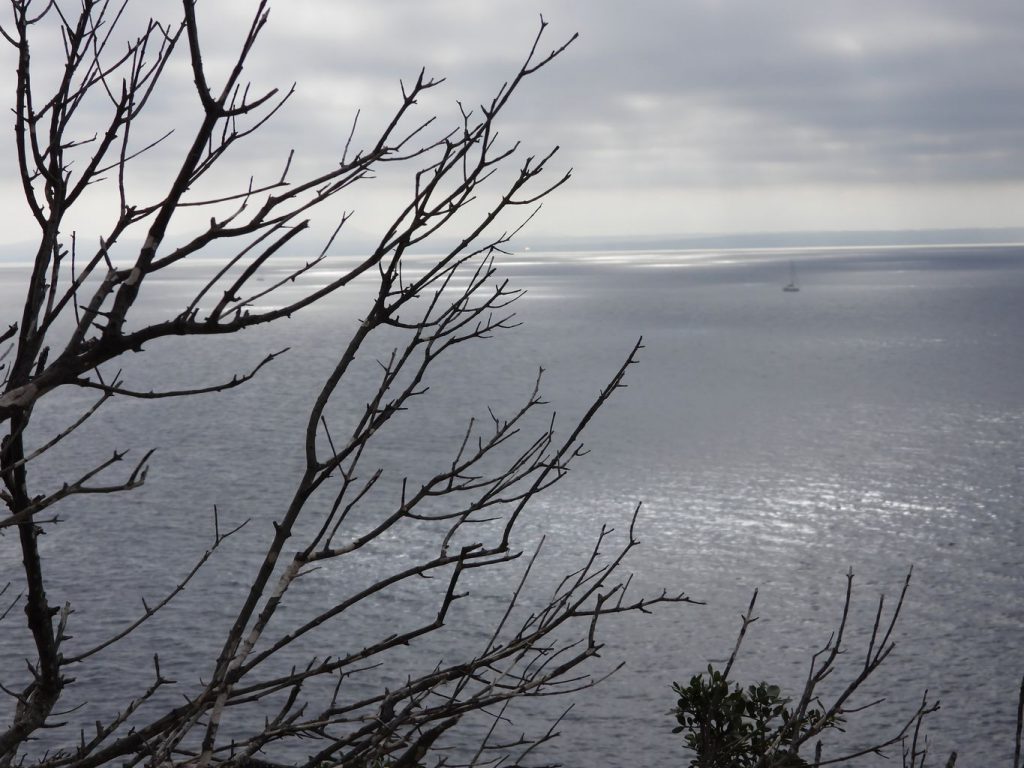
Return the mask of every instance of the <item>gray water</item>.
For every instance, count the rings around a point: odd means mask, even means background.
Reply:
[[[798,691],[811,653],[824,645],[840,616],[847,569],[856,573],[850,652],[836,685],[855,674],[879,593],[895,598],[910,565],[914,573],[894,652],[860,703],[884,694],[886,703],[851,718],[850,742],[890,733],[927,693],[943,705],[928,721],[934,763],[958,748],[961,766],[1010,765],[1017,683],[1024,672],[1024,557],[1024,248],[919,249],[547,254],[521,253],[502,264],[502,274],[530,292],[517,306],[523,326],[483,345],[460,351],[382,458],[414,474],[459,438],[464,411],[524,399],[540,364],[546,369],[544,392],[565,419],[582,411],[642,334],[646,346],[623,389],[600,415],[586,441],[592,451],[565,481],[534,505],[523,533],[547,536],[537,574],[543,581],[584,556],[604,521],[623,530],[636,503],[643,502],[631,590],[683,589],[705,606],[665,606],[653,616],[608,622],[598,671],[625,659],[627,667],[577,700],[549,751],[568,766],[681,765],[685,756],[672,729],[670,686],[727,657],[753,588],[760,588],[759,607],[735,673],[744,683],[764,679]],[[293,349],[243,389],[184,401],[113,402],[82,435],[95,458],[117,448],[159,447],[145,488],[117,501],[83,499],[44,538],[52,602],[73,601],[75,641],[85,646],[136,616],[142,603],[174,585],[213,534],[210,510],[217,503],[222,525],[254,519],[167,613],[164,621],[97,659],[68,692],[83,723],[102,715],[126,689],[143,686],[154,650],[184,684],[207,672],[202,651],[217,646],[277,508],[287,499],[296,470],[309,395],[319,384],[369,295],[360,289],[265,331],[223,340],[158,343],[124,368],[126,385],[176,387],[213,381],[251,366],[269,349]],[[18,614],[0,623],[0,683],[21,683],[25,640]],[[175,312],[203,273],[184,271],[149,288],[148,312]],[[471,638],[485,631],[502,584],[482,582],[478,602],[460,614],[460,631]],[[36,415],[39,426],[64,424],[92,395],[72,392],[50,398]],[[313,576],[289,609],[300,615],[339,587],[327,574]],[[0,265],[0,324],[11,322],[21,268]],[[17,580],[20,560],[14,536],[0,538],[0,580]],[[355,631],[370,634],[416,604],[397,598]],[[50,458],[49,475],[83,460],[71,448]],[[518,712],[514,730],[543,731],[538,713]],[[784,294],[790,260],[796,263],[802,291]],[[565,704],[546,700],[545,717]],[[436,646],[415,650],[436,661]]]

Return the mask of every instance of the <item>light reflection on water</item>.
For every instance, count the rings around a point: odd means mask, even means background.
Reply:
[[[847,567],[857,573],[852,648],[865,639],[879,591],[894,597],[910,564],[915,574],[896,652],[881,675],[888,708],[863,714],[864,732],[877,732],[914,707],[925,687],[944,702],[931,727],[935,755],[956,746],[964,766],[1006,764],[1012,747],[1013,679],[1024,672],[1021,548],[1024,540],[1024,364],[1019,335],[1024,323],[1024,257],[1009,249],[861,251],[532,255],[504,265],[513,287],[529,289],[516,311],[527,324],[487,346],[462,350],[379,460],[414,474],[426,472],[462,436],[457,412],[526,396],[538,364],[548,369],[545,393],[567,416],[582,409],[641,333],[647,345],[628,385],[599,418],[587,441],[593,454],[525,518],[524,546],[547,534],[537,577],[553,577],[588,552],[603,520],[614,520],[621,534],[636,501],[643,500],[635,591],[681,588],[709,605],[661,611],[648,621],[610,621],[606,666],[623,656],[629,667],[578,702],[553,753],[568,765],[659,765],[682,762],[677,740],[672,734],[670,685],[727,656],[753,587],[761,588],[760,607],[737,674],[797,688],[810,653],[824,643],[838,618]],[[194,664],[216,642],[267,530],[266,519],[285,501],[297,464],[308,399],[371,293],[359,287],[339,304],[324,305],[271,329],[198,346],[175,339],[153,347],[145,366],[127,360],[126,383],[175,387],[217,380],[225,367],[244,372],[270,349],[292,346],[289,356],[243,389],[186,404],[114,402],[87,435],[97,454],[123,447],[159,446],[148,486],[117,510],[87,499],[45,542],[56,574],[52,594],[73,599],[80,616],[106,617],[75,634],[81,643],[107,634],[137,612],[139,593],[152,596],[174,585],[190,557],[208,544],[214,502],[225,520],[255,520],[167,618],[184,631],[150,630],[80,676],[75,693],[91,702],[82,715],[87,722],[123,689],[130,668],[145,669],[155,648],[181,681],[207,673]],[[337,570],[313,574],[288,609],[299,616],[359,578],[371,578],[380,559],[398,562],[413,555],[399,538]],[[467,602],[458,632],[444,641],[463,646],[480,643],[509,583],[505,574],[478,584],[479,602]],[[90,396],[73,392],[39,412],[38,421],[62,425]],[[154,291],[154,305],[179,309],[192,283],[187,273]],[[423,595],[393,593],[382,599],[388,622],[424,608]],[[6,629],[1,669],[21,669],[22,640]],[[20,557],[7,536],[0,547],[3,581],[17,572]],[[413,648],[404,662],[432,666],[443,646]],[[370,614],[340,635],[352,645],[375,628]],[[790,258],[798,260],[802,292],[782,294]],[[334,274],[319,271],[286,290],[324,283]],[[544,728],[524,714],[516,727]],[[77,457],[57,453],[56,467]],[[6,289],[0,307],[15,306]],[[74,560],[58,557],[73,545]],[[646,269],[685,264],[693,269]],[[97,583],[95,569],[111,570]]]

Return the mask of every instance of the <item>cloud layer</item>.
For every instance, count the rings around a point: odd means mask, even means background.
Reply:
[[[575,168],[573,185],[553,199],[535,225],[541,234],[612,234],[804,229],[915,228],[934,226],[1006,226],[1020,223],[1014,197],[1024,191],[1024,6],[1017,0],[888,0],[775,0],[653,0],[629,4],[614,0],[513,1],[293,0],[277,3],[249,74],[257,84],[300,86],[292,105],[249,147],[256,167],[298,143],[304,164],[328,163],[340,149],[357,108],[367,137],[397,102],[399,78],[413,78],[420,66],[449,79],[426,109],[451,119],[455,100],[478,104],[515,71],[538,27],[541,12],[550,23],[544,47],[551,47],[578,30],[580,38],[565,56],[531,81],[508,116],[503,131],[537,152],[558,143],[562,166]],[[201,3],[209,65],[226,66],[250,13],[242,3]],[[153,106],[168,123],[194,106],[186,67],[170,75],[163,100]],[[5,151],[3,195],[15,195]],[[1,63],[11,72],[8,50]]]

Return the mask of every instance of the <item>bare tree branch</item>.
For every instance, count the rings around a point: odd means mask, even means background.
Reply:
[[[588,669],[600,652],[602,618],[694,601],[681,592],[632,593],[624,561],[636,545],[637,505],[624,540],[605,555],[613,529],[602,525],[593,549],[544,599],[533,594],[539,548],[519,531],[525,509],[583,457],[582,433],[636,363],[640,341],[563,439],[540,391],[540,375],[523,401],[508,410],[496,406],[457,422],[454,448],[422,475],[377,460],[400,425],[439,383],[438,372],[458,350],[508,332],[520,323],[512,305],[522,293],[500,277],[501,257],[545,197],[568,180],[571,172],[551,172],[557,149],[523,158],[518,141],[500,142],[497,127],[508,104],[529,78],[563,53],[575,36],[542,55],[543,19],[523,62],[487,102],[442,128],[419,105],[443,81],[422,71],[407,83],[383,127],[360,148],[353,119],[337,162],[311,171],[296,172],[292,150],[282,151],[280,176],[261,179],[246,171],[212,191],[202,186],[227,167],[229,152],[287,107],[292,88],[258,90],[243,78],[268,19],[269,4],[262,0],[233,44],[236,52],[217,83],[194,0],[182,0],[178,20],[146,23],[129,36],[127,0],[83,0],[79,8],[13,2],[3,35],[16,50],[14,139],[23,194],[39,235],[19,317],[0,336],[3,383],[0,391],[2,528],[17,528],[23,563],[24,632],[32,647],[27,683],[9,688],[16,711],[0,732],[0,765],[82,768],[112,764],[168,766],[258,765],[264,750],[299,750],[313,766],[416,766],[450,746],[472,714],[494,719],[482,740],[463,751],[472,765],[496,765],[517,753],[519,763],[556,734],[555,726],[535,737],[503,738],[509,701],[588,689],[619,667]],[[215,507],[213,543],[179,570],[184,575],[152,605],[143,599],[141,612],[84,615],[63,599],[52,603],[38,536],[73,510],[72,497],[101,493],[115,511],[118,494],[144,485],[151,449],[118,480],[105,479],[127,453],[119,451],[44,483],[36,458],[84,437],[81,428],[111,398],[156,399],[225,392],[249,382],[282,352],[269,352],[246,373],[230,376],[229,359],[216,383],[179,389],[130,387],[101,371],[130,354],[157,355],[147,344],[173,336],[188,345],[283,320],[342,292],[357,280],[376,288],[358,323],[331,345],[333,365],[309,404],[288,502],[272,511],[273,529],[236,605],[221,605],[229,624],[199,679],[169,680],[154,654],[152,677],[126,677],[123,699],[111,702],[87,737],[62,710],[73,679],[148,625],[163,626],[175,601],[238,527],[222,534]],[[311,285],[304,279],[332,261],[352,211],[328,211],[329,203],[386,167],[407,169],[410,191],[370,249],[325,282]],[[480,645],[410,670],[371,690],[344,684],[394,672],[396,651],[461,627],[461,606],[477,597],[475,575],[518,566],[524,567]],[[180,150],[165,141],[180,126],[150,125],[150,109],[178,60],[193,75],[195,124]],[[301,620],[281,609],[318,568],[324,574],[368,556],[377,570],[365,582],[343,579]],[[396,616],[362,639],[338,642],[337,631],[394,594],[415,594],[425,584],[417,615]],[[75,388],[96,389],[102,396],[55,432],[36,435],[35,405]],[[147,280],[193,262],[205,271],[171,315],[147,304]],[[128,167],[146,161],[155,147],[177,156],[161,190],[143,201],[132,187]],[[108,201],[112,216],[87,233],[66,232],[87,191]],[[63,52],[54,83],[39,80],[33,57],[51,35]],[[357,359],[372,353],[381,365],[368,390],[353,398]],[[407,259],[440,237],[451,245],[421,271],[406,269]],[[113,627],[80,644],[72,629],[111,622]],[[207,212],[208,225],[183,226],[182,210]],[[328,236],[314,249],[304,240],[326,217]],[[408,543],[403,561],[381,556],[395,539]],[[231,48],[231,30],[217,31],[216,48]],[[226,727],[227,712],[243,726]]]

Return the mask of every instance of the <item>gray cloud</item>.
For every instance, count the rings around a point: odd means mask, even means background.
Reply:
[[[659,146],[672,146],[674,135],[683,134],[678,148],[685,151],[687,138],[698,141],[710,176],[737,180],[751,169],[773,168],[770,180],[829,180],[947,181],[1021,178],[1024,105],[1024,13],[1018,3],[746,3],[652,4],[652,13],[631,17],[615,6],[602,24],[599,45],[582,48],[568,64],[588,92],[589,122],[632,127]],[[631,103],[648,103],[646,119],[630,115]],[[616,29],[633,30],[635,34],[610,34]],[[612,138],[628,144],[629,134]]]
[[[576,167],[575,184],[552,202],[557,216],[536,222],[542,230],[609,228],[622,221],[657,230],[760,226],[765,206],[750,190],[805,202],[842,188],[856,203],[848,221],[829,219],[828,226],[890,226],[901,223],[866,212],[903,208],[908,228],[938,224],[960,214],[956,225],[1009,224],[1017,216],[1006,193],[1024,186],[1024,6],[1017,0],[834,0],[830,2],[738,0],[564,0],[538,1],[390,0],[291,0],[273,5],[270,23],[249,71],[254,82],[266,85],[300,84],[292,106],[250,145],[250,160],[270,174],[288,147],[298,145],[304,164],[328,163],[339,150],[357,108],[364,136],[369,137],[398,101],[398,79],[414,77],[420,66],[449,80],[423,108],[451,120],[457,97],[472,105],[488,97],[522,60],[542,12],[551,23],[544,50],[579,30],[581,36],[568,53],[526,87],[504,121],[504,135],[523,139],[531,152],[562,144],[561,163]],[[209,65],[226,66],[248,14],[241,3],[202,4]],[[164,126],[193,107],[184,61],[154,108],[154,126]],[[815,206],[805,204],[801,214],[787,217],[788,205],[771,219],[780,228],[814,225]],[[970,186],[972,206],[955,207],[957,188]],[[673,216],[674,208],[690,210],[689,218]]]

